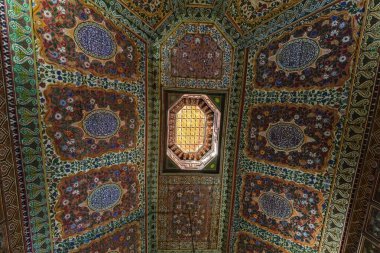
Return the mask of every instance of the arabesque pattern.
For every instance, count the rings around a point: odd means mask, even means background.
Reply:
[[[291,10],[285,11],[267,25],[259,26],[255,32],[260,38],[254,39],[248,55],[248,64],[242,120],[242,128],[246,130],[242,133],[237,164],[235,187],[236,193],[233,209],[234,215],[230,232],[231,241],[236,245],[240,231],[248,232],[258,238],[290,252],[314,253],[319,252],[334,252],[339,248],[344,231],[344,224],[349,208],[349,201],[358,162],[358,158],[362,148],[361,143],[368,115],[373,115],[369,109],[375,84],[373,74],[367,76],[365,73],[375,73],[379,55],[363,44],[368,56],[359,56],[358,45],[359,39],[363,39],[373,47],[373,40],[380,38],[373,34],[373,26],[363,37],[359,36],[363,30],[363,12],[364,2],[345,1],[333,4],[285,27],[280,32],[264,37],[277,27],[277,22],[285,22]],[[254,173],[264,178],[273,177],[279,180],[292,183],[305,188],[299,193],[314,192],[320,196],[319,218],[312,217],[310,223],[318,230],[311,232],[301,226],[302,232],[297,227],[291,228],[293,236],[286,235],[285,219],[292,219],[291,211],[294,206],[290,199],[280,193],[271,191],[258,195],[257,184],[246,184],[245,177]],[[310,155],[304,148],[309,145],[313,148],[319,146],[315,155],[323,155],[321,143],[328,144],[330,151],[323,157],[323,166],[317,166],[318,158],[298,160],[300,164],[296,166],[289,159],[285,162],[272,162],[281,157],[293,159],[295,154]],[[325,84],[321,81],[326,68],[321,69],[326,63],[335,65],[340,71],[336,79],[326,79]],[[297,84],[294,78],[304,71],[316,72]],[[321,124],[312,120],[313,116],[321,113],[329,119]],[[320,26],[319,32],[324,34],[310,36],[315,26]],[[258,217],[248,215],[255,204],[257,208]],[[278,221],[278,223],[264,222],[263,217]],[[328,40],[331,46],[317,44],[324,40]],[[297,116],[295,121],[287,117],[294,112]],[[262,80],[260,76],[268,71],[268,79]],[[287,193],[293,191],[295,187],[285,186]],[[371,16],[371,24],[377,23],[378,18]],[[376,12],[379,8],[374,3],[372,11]],[[324,131],[319,132],[323,128],[329,129],[325,136]],[[301,239],[305,231],[307,239]],[[371,88],[362,86],[366,82]],[[366,64],[368,58],[372,67]],[[260,54],[265,51],[267,58]],[[310,213],[301,217],[310,217]],[[345,56],[338,61],[341,54]],[[257,159],[266,156],[265,160]],[[247,212],[242,216],[243,209]],[[233,246],[229,243],[231,252]],[[354,59],[358,59],[357,66]],[[300,124],[300,120],[307,124]],[[360,73],[358,78],[355,73]]]
[[[245,232],[239,232],[237,244],[236,242],[236,252],[239,253],[255,252],[260,253],[289,253],[289,252],[269,243],[255,237],[249,233]]]
[[[248,127],[246,133],[246,147],[245,151],[248,157],[253,160],[265,163],[297,169],[308,172],[324,172],[326,169],[333,150],[334,134],[339,118],[339,114],[334,108],[317,106],[282,104],[262,104],[251,106],[249,113],[249,118]]]
[[[217,89],[229,87],[232,77],[233,50],[230,43],[216,26],[210,23],[200,23],[182,22],[175,30],[170,32],[169,36],[164,40],[160,46],[161,56],[161,82],[163,86],[168,87],[172,86],[176,87],[197,88]]]
[[[128,225],[103,237],[95,240],[89,244],[83,246],[78,249],[73,251],[73,253],[91,253],[95,252],[116,253],[134,253],[141,252],[141,243],[139,239],[141,236],[141,229],[138,223],[135,222]]]
[[[334,253],[340,249],[350,206],[350,194],[355,186],[354,179],[364,173],[363,180],[371,177],[357,166],[373,119],[372,105],[378,89],[377,75],[380,56],[377,49],[380,38],[379,23],[380,6],[378,0],[318,0],[196,1],[48,0],[0,0],[1,73],[4,89],[0,102],[2,113],[0,141],[2,212],[5,216],[1,218],[2,250],[13,252],[145,252],[191,250],[193,237],[198,250],[219,252],[225,250],[244,252],[255,250],[260,252]],[[225,94],[223,113],[225,131],[222,135],[220,164],[213,174],[190,174],[162,175],[159,169],[161,94],[163,89],[195,90]],[[77,176],[81,178],[80,198],[88,196],[71,211],[85,210],[86,227],[72,228],[57,219],[64,207],[55,208],[65,193],[58,188]],[[186,216],[158,216],[164,205],[181,214],[190,208],[170,207],[168,201],[196,207],[196,216],[204,210],[207,216],[198,218],[205,226],[193,226],[198,235],[185,234],[188,223]],[[91,174],[121,165],[134,171],[121,179],[108,172],[101,174],[105,180],[98,184]],[[259,109],[253,115],[252,110],[269,104],[282,109],[283,119],[272,111],[258,120]],[[172,49],[200,54],[178,61],[172,57]],[[355,251],[358,246],[376,252],[376,246],[366,237],[360,243],[349,248]],[[65,92],[70,91],[83,101],[71,108]],[[321,125],[331,133],[321,132],[315,113],[320,113],[330,120]],[[163,227],[161,222],[181,231],[182,237],[167,231],[156,233]],[[298,204],[306,200],[303,194],[313,195],[319,203]],[[305,147],[315,150],[322,147],[326,143],[327,153],[313,152],[305,153]],[[284,221],[295,219],[299,213],[304,213],[296,227]],[[208,46],[198,48],[196,42],[198,37],[209,42]],[[100,106],[91,108],[90,98],[101,99]],[[252,178],[253,174],[263,179],[264,189]],[[76,220],[69,225],[81,224],[80,215],[70,213]],[[373,226],[377,221],[372,219],[366,226],[376,236]],[[54,117],[58,111],[67,123],[61,124]],[[173,75],[172,68],[183,62],[187,63]],[[117,209],[123,204],[129,212],[120,214]],[[179,43],[187,35],[193,36],[189,43]],[[255,141],[265,153],[255,152]],[[134,183],[139,186],[136,195],[132,194]],[[193,51],[185,50],[179,46],[193,46]],[[185,226],[178,227],[170,221],[178,221]],[[136,129],[129,128],[133,117]],[[313,165],[303,155],[312,156]],[[90,149],[93,144],[99,144],[99,149]],[[283,185],[281,189],[274,188],[275,183]],[[124,196],[134,198],[123,203]],[[249,130],[258,127],[251,137]],[[295,119],[296,110],[301,118]],[[134,103],[127,102],[132,96]],[[321,164],[315,165],[319,157]]]
[[[114,219],[122,216],[126,216],[138,208],[141,204],[139,200],[139,195],[141,186],[138,181],[136,168],[131,165],[122,164],[102,168],[83,173],[83,172],[61,179],[57,187],[59,194],[55,208],[56,214],[56,219],[61,225],[63,238],[76,235],[81,234],[87,231],[108,223]]]
[[[217,248],[218,228],[220,200],[220,182],[217,178],[197,176],[183,176],[166,176],[162,177],[159,192],[158,238],[159,242],[158,247],[159,250],[188,250],[192,248],[192,243],[198,249],[207,249],[209,250]]]
[[[231,21],[237,26],[238,30],[242,33],[247,33],[262,22],[266,21],[272,17],[278,14],[282,11],[293,6],[302,0],[237,0],[235,1],[231,1],[227,10],[227,14]]]
[[[45,117],[45,121],[47,126],[47,133],[54,144],[57,154],[64,160],[80,160],[87,157],[97,157],[108,152],[120,152],[125,150],[134,148],[137,144],[137,134],[140,124],[137,111],[137,98],[128,93],[102,89],[90,88],[84,86],[78,87],[68,84],[49,85],[44,93],[47,103],[47,113]]]
[[[258,89],[279,89],[286,90],[309,89],[322,89],[327,88],[342,87],[350,77],[352,62],[356,48],[357,35],[353,32],[353,18],[347,13],[332,13],[327,16],[322,16],[308,24],[298,27],[289,33],[286,33],[271,41],[263,48],[258,51],[254,63],[254,70],[256,73],[256,77],[252,85]]]
[[[264,176],[257,173],[250,173],[243,176],[243,189],[242,189],[240,214],[246,221],[287,239],[294,241],[303,245],[314,247],[317,242],[322,226],[323,217],[322,208],[324,201],[322,193],[304,185],[298,184],[278,178],[269,176]],[[263,201],[263,197],[268,195],[270,194],[266,201]],[[282,201],[275,200],[281,197]]]
[[[82,0],[72,0],[68,1],[64,0],[56,1],[38,0],[34,10],[35,32],[38,39],[39,47],[39,51],[44,60],[61,68],[86,74],[90,73],[97,76],[106,77],[123,81],[136,81],[139,77],[139,63],[141,55],[133,39],[133,35],[129,32],[116,26],[93,7],[82,2]]]
[[[120,0],[125,6],[129,10],[133,13],[137,15],[140,19],[154,29],[158,27],[168,16],[172,11],[172,0],[156,0],[152,1],[142,0]]]
[[[223,72],[222,68],[223,60],[223,52],[219,47],[216,41],[210,36],[206,34],[186,34],[171,50],[171,72],[172,77],[192,78],[199,79],[221,79]]]

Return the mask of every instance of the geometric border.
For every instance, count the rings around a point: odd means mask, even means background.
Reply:
[[[380,173],[377,168],[380,163],[380,152],[377,150],[380,145],[380,81],[380,57],[378,63],[377,80],[377,84],[374,89],[371,105],[370,114],[374,116],[369,120],[372,122],[367,125],[365,137],[363,144],[363,150],[361,154],[354,183],[350,206],[347,216],[345,227],[344,237],[342,241],[342,249],[346,252],[356,252],[359,246],[357,242],[359,241],[362,236],[362,232],[364,229],[364,221],[367,215],[368,207],[375,194],[376,188],[380,186]],[[376,174],[378,183],[376,185]]]
[[[24,241],[24,234],[22,218],[22,213],[20,207],[20,203],[22,203],[19,198],[18,186],[17,167],[15,161],[14,146],[10,130],[10,125],[8,111],[7,97],[5,79],[5,75],[9,73],[9,68],[3,70],[3,62],[2,58],[3,54],[3,50],[0,50],[0,131],[2,135],[0,142],[0,192],[0,210],[2,217],[0,217],[5,229],[6,234],[1,238],[0,243],[3,247],[5,246],[9,252],[17,251],[18,252],[25,252]],[[1,32],[0,34],[0,41],[3,40]],[[2,45],[0,45],[0,49],[2,49]],[[0,2],[1,7],[2,2]]]

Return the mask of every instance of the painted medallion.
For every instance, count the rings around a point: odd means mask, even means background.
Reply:
[[[354,53],[356,49],[356,35],[353,30],[353,21],[351,16],[347,13],[334,13],[328,16],[323,16],[309,23],[297,27],[293,30],[273,39],[265,46],[259,49],[255,55],[253,61],[253,66],[255,73],[254,79],[252,84],[256,89],[275,90],[323,89],[328,88],[342,87],[350,77],[351,66]]]
[[[131,149],[137,145],[137,135],[140,124],[137,108],[137,98],[130,93],[83,86],[78,87],[70,84],[56,84],[54,85],[49,85],[44,92],[46,100],[46,108],[47,112],[45,116],[46,132],[51,139],[54,145],[56,153],[64,160],[81,160],[88,157],[97,157],[110,152],[122,152]]]
[[[102,59],[109,59],[113,57],[116,53],[117,46],[113,38],[114,37],[108,29],[100,25],[95,22],[84,22],[75,27],[74,35],[74,39],[77,44],[81,49],[85,53],[95,58]]]
[[[137,81],[140,75],[139,71],[141,55],[137,46],[139,39],[133,34],[123,27],[117,26],[91,5],[86,4],[81,0],[59,1],[39,0],[34,10],[34,27],[40,54],[47,63],[55,65],[59,69],[63,69],[75,72],[79,71],[83,74],[91,74],[101,77],[105,77],[122,81]]]
[[[87,232],[100,226],[114,221],[119,218],[128,216],[129,214],[139,208],[140,204],[140,187],[137,169],[131,165],[122,164],[108,167],[103,167],[99,169],[93,169],[86,172],[80,172],[60,179],[57,187],[59,193],[55,207],[55,218],[60,224],[62,238],[72,237]]]
[[[99,212],[102,211],[110,209],[117,205],[120,201],[123,193],[121,187],[117,184],[106,184],[99,186],[92,191],[88,197],[88,206],[91,210]]]
[[[317,243],[319,233],[322,227],[323,217],[322,206],[324,202],[323,194],[315,189],[307,186],[282,179],[277,177],[269,176],[251,172],[244,175],[242,189],[240,199],[240,214],[242,218],[251,224],[299,244],[312,247]]]
[[[338,123],[339,115],[336,109],[328,107],[304,105],[300,104],[259,104],[251,106],[248,114],[249,116],[246,134],[246,144],[245,148],[246,154],[251,160],[308,172],[323,173],[327,168],[328,164],[334,144],[334,133]]]

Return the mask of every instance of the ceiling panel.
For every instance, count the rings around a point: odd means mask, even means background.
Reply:
[[[194,252],[322,252],[335,253],[341,244],[355,175],[367,130],[372,122],[371,105],[377,90],[375,82],[379,59],[379,2],[374,0],[215,1],[201,0],[178,1],[68,0],[5,1],[0,0],[1,53],[0,98],[0,201],[0,233],[7,239],[0,241],[0,250],[15,252]],[[179,167],[166,156],[166,133],[179,130],[167,118],[168,110],[184,93],[207,97],[220,113],[220,132],[209,137],[218,139],[213,160],[197,170]],[[181,148],[193,137],[206,138],[198,132],[198,136],[190,133]],[[208,109],[198,105],[198,116]],[[193,145],[185,153],[195,153]],[[210,131],[214,125],[202,128]]]

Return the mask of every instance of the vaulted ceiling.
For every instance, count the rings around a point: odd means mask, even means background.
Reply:
[[[0,102],[1,114],[0,155],[1,165],[0,252],[82,252],[102,253],[129,252],[270,252],[331,253],[343,251],[352,197],[363,169],[359,168],[360,158],[367,149],[368,134],[373,122],[380,83],[376,82],[379,62],[380,20],[380,2],[376,0],[150,0],[20,0],[8,1],[0,0],[0,12],[2,61]],[[206,141],[192,145],[177,137],[180,127],[193,131],[201,124],[186,126],[189,115],[208,127],[198,131],[196,137]],[[368,245],[376,250],[380,237],[374,232]],[[380,204],[374,198],[373,211],[380,214]],[[370,224],[378,228],[378,220]]]

